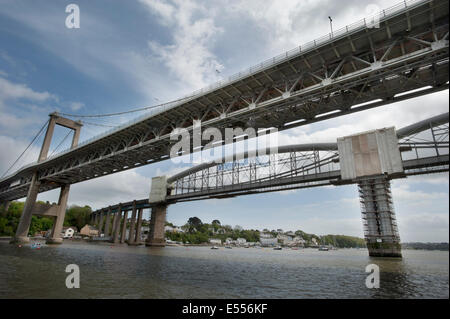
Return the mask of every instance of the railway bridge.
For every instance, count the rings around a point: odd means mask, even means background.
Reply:
[[[26,242],[32,214],[37,213],[48,214],[56,219],[51,243],[59,243],[63,240],[58,235],[64,219],[70,185],[92,179],[169,159],[171,146],[176,142],[170,139],[173,130],[184,129],[193,134],[197,121],[201,121],[204,128],[216,128],[222,132],[231,127],[254,128],[262,131],[274,128],[280,131],[389,104],[448,89],[449,83],[449,0],[406,0],[381,12],[372,18],[361,20],[250,68],[181,99],[157,106],[143,116],[94,138],[77,143],[82,124],[57,113],[51,113],[43,146],[37,162],[23,167],[11,174],[0,179],[0,203],[6,204],[14,199],[28,198],[13,242]],[[72,147],[65,151],[49,157],[48,152],[55,125],[62,125],[75,131]],[[58,204],[49,211],[35,202],[38,193],[60,188],[61,192]],[[199,152],[207,148],[206,142],[197,147],[191,147],[190,152]],[[228,140],[223,139],[219,145],[237,142],[240,137],[236,136]],[[350,150],[350,138],[340,146]]]
[[[370,256],[401,256],[400,240],[393,205],[393,197],[390,186],[390,180],[414,175],[447,172],[449,168],[449,148],[448,129],[449,113],[445,113],[397,130],[392,127],[375,130],[337,139],[335,143],[316,143],[279,146],[276,153],[270,152],[266,149],[224,157],[194,166],[170,177],[164,176],[153,177],[149,198],[114,205],[97,210],[92,215],[92,222],[114,243],[140,244],[141,235],[142,213],[144,209],[151,209],[150,231],[146,242],[147,246],[165,246],[164,230],[168,206],[181,202],[217,198],[223,198],[329,185],[358,184],[365,237]],[[128,237],[126,239],[128,219],[129,223]],[[129,221],[128,212],[132,213]]]

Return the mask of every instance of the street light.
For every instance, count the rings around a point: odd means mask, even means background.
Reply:
[[[331,34],[331,38],[333,35],[332,20],[332,19],[329,15],[328,17],[330,21]]]

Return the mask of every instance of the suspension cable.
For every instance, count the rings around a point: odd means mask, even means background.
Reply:
[[[89,118],[108,117],[122,115],[132,113],[149,110],[149,109],[153,109],[159,107],[168,105],[172,103],[182,101],[192,97],[193,96],[188,96],[190,97],[185,97],[167,102],[155,105],[134,109],[127,111],[112,113],[104,114],[84,115],[80,115],[64,113],[58,113],[64,116],[79,118]]]
[[[20,159],[31,146],[42,133],[44,129],[47,125],[49,122],[49,120],[48,119],[38,132],[30,143],[21,154],[14,162],[6,171],[1,177],[3,178]]]
[[[72,130],[69,130],[69,131],[65,137],[63,139],[53,151],[49,157],[53,156],[53,155],[64,142],[67,138],[72,132]]]

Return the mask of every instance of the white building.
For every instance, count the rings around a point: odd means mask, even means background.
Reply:
[[[77,228],[72,226],[68,227],[63,227],[62,232],[61,234],[63,238],[72,238],[75,233],[77,232]]]
[[[222,243],[221,239],[217,239],[211,238],[209,239],[209,243],[210,243],[214,245],[221,245]]]
[[[278,245],[278,241],[277,238],[261,238],[260,236],[260,242],[261,246],[274,246]]]
[[[236,243],[238,245],[242,245],[246,243],[247,242],[245,238],[237,238]]]
[[[278,239],[285,245],[291,244],[293,241],[293,240],[292,236],[285,235],[281,234],[280,233],[277,237],[277,239]]]

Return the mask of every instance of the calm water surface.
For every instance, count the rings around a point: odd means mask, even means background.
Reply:
[[[313,249],[275,251],[271,249],[240,248],[212,250],[208,247],[168,247],[162,248],[132,247],[102,243],[65,242],[59,246],[44,246],[39,250],[33,249],[28,245],[21,248],[0,241],[0,298],[449,298],[449,252],[403,250],[404,259],[370,258],[366,250],[346,249],[324,252]],[[65,285],[66,276],[65,269],[67,264],[76,264],[80,267],[81,289],[67,289]],[[365,285],[365,267],[369,264],[377,264],[380,268],[380,289],[367,289]]]

